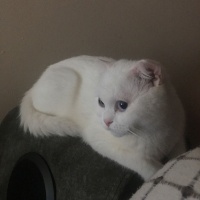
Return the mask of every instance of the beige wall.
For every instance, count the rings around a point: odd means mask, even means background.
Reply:
[[[110,56],[116,58],[130,58],[134,59],[143,58],[151,58],[156,59],[163,63],[168,68],[178,92],[182,100],[187,112],[190,137],[194,145],[200,142],[200,60],[200,0],[194,0],[129,0],[31,0],[1,0],[0,3],[0,111],[0,121],[10,109],[18,104],[23,94],[33,83],[44,69],[48,65],[71,56],[83,54]]]

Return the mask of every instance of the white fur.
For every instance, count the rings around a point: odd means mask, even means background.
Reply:
[[[34,136],[47,136],[54,134],[62,136],[66,135],[75,136],[79,136],[95,150],[101,154],[138,173],[146,180],[152,176],[162,165],[160,161],[163,157],[169,155],[176,148],[178,153],[184,152],[184,113],[180,102],[163,68],[157,62],[148,60],[134,61],[122,60],[116,61],[109,58],[85,56],[78,56],[80,57],[71,58],[55,64],[48,68],[34,85],[26,94],[23,99],[20,107],[21,123],[25,130],[29,130]],[[120,111],[116,105],[119,100],[127,102],[128,106],[124,112]],[[104,102],[105,107],[98,106],[98,97]],[[109,127],[103,122],[108,120],[112,122]]]

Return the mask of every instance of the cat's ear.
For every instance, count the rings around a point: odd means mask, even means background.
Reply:
[[[137,61],[132,71],[135,75],[140,77],[140,78],[148,80],[152,82],[154,86],[158,86],[162,84],[163,82],[163,78],[161,70],[161,64],[155,61],[147,59],[143,59],[145,60],[141,60]]]

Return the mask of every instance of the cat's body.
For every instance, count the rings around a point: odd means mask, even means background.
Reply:
[[[29,130],[35,136],[56,134],[62,136],[66,135],[75,136],[79,136],[96,151],[126,167],[139,173],[144,179],[148,179],[162,166],[160,160],[166,156],[173,153],[175,155],[184,151],[184,113],[180,102],[166,74],[157,62],[145,60],[137,61],[120,60],[118,61],[109,58],[85,56],[81,56],[62,61],[53,65],[48,68],[34,85],[26,94],[22,101],[20,109],[21,123],[25,130]],[[173,151],[175,147],[177,151]]]

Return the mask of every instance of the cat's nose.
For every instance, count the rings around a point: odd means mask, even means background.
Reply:
[[[107,127],[109,127],[111,123],[112,125],[113,121],[104,119],[104,123],[105,123]]]

